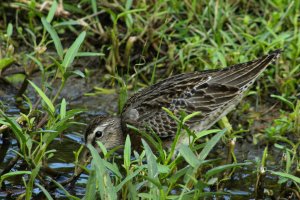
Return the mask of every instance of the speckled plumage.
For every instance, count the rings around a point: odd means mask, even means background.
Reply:
[[[280,55],[281,51],[276,50],[253,61],[235,65],[219,70],[210,70],[206,71],[181,74],[165,79],[135,94],[127,101],[119,118],[113,118],[121,120],[118,129],[117,134],[122,135],[120,140],[124,140],[126,134],[130,132],[125,124],[129,124],[141,130],[151,129],[163,140],[172,140],[176,133],[177,127],[176,123],[161,107],[167,108],[177,115],[182,111],[189,114],[199,110],[201,114],[194,117],[186,123],[193,131],[201,131],[210,128],[214,123],[233,109],[243,97],[243,93],[251,86],[256,79],[265,69],[273,61]],[[107,120],[106,119],[96,120],[87,130],[86,135],[92,134],[94,128]],[[105,131],[106,127],[102,129],[104,135],[115,133]],[[103,141],[104,138],[91,138],[91,140],[99,140]],[[116,145],[125,143],[123,141],[118,141]],[[85,136],[87,143],[91,142]]]

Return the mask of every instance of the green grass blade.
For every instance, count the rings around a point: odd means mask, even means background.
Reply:
[[[75,70],[71,72],[76,75],[77,75],[82,78],[85,78],[85,74],[79,70]]]
[[[205,146],[201,152],[198,157],[200,161],[204,161],[209,153],[212,149],[217,143],[226,132],[228,130],[224,129],[218,133],[214,136],[207,142]]]
[[[44,67],[42,63],[35,57],[31,56],[33,55],[27,54],[25,55],[32,60],[37,64],[39,68],[42,73],[43,75],[44,73]]]
[[[97,181],[98,191],[100,193],[101,199],[109,199],[114,200],[112,199],[117,199],[117,194],[116,189],[112,183],[111,180],[110,176],[107,169],[105,168],[105,164],[102,159],[99,155],[97,151],[93,146],[89,144],[88,147],[90,151],[93,158],[92,163],[92,169],[95,169],[96,175],[98,177],[96,181]]]
[[[143,140],[142,141],[146,154],[148,170],[148,176],[153,179],[158,181],[158,168],[157,164],[156,159],[149,145]]]
[[[0,187],[2,186],[2,182],[6,179],[13,176],[22,175],[26,174],[29,175],[31,174],[31,171],[17,171],[13,172],[10,172],[5,174],[0,177]]]
[[[186,122],[195,116],[199,115],[202,113],[200,112],[194,112],[184,117],[184,120],[183,118],[182,122],[184,125],[185,123]]]
[[[60,118],[61,120],[65,118],[66,116],[66,101],[63,97],[62,103],[61,101],[60,114]]]
[[[63,56],[63,48],[60,40],[56,31],[55,30],[45,18],[42,18],[41,20],[44,27],[50,35],[53,41],[57,52],[59,56],[60,60],[62,60]]]
[[[58,5],[56,0],[54,0],[52,3],[52,5],[47,16],[46,20],[48,23],[52,23],[50,22],[52,21],[54,16],[57,9],[57,7]]]
[[[210,177],[220,173],[221,172],[225,170],[230,169],[236,167],[244,166],[253,164],[251,163],[232,163],[234,164],[230,164],[219,166],[218,166],[209,170],[205,173],[205,177],[207,178],[211,178]]]
[[[24,134],[23,133],[22,129],[19,124],[15,121],[6,116],[4,112],[0,109],[0,115],[3,116],[6,121],[5,124],[8,123],[8,125],[12,130],[14,134],[17,139],[20,146],[20,148],[23,152],[24,149],[23,148],[26,142],[26,138]]]
[[[93,56],[96,57],[105,56],[105,54],[104,53],[92,52],[78,52],[76,56],[79,57],[89,57]]]
[[[26,199],[31,199],[32,195],[32,192],[34,188],[33,189],[34,183],[34,182],[40,170],[42,163],[43,162],[39,162],[35,167],[36,168],[33,168],[31,172],[30,177],[26,186]]]
[[[0,59],[0,70],[1,70],[7,67],[14,62],[14,59],[12,58],[4,58]]]
[[[268,170],[271,174],[276,175],[281,177],[290,179],[290,180],[294,181],[299,184],[300,184],[300,178],[291,174],[286,173],[282,172],[278,172],[270,170]]]
[[[83,42],[86,35],[86,33],[85,31],[83,32],[77,37],[75,41],[67,51],[65,56],[63,60],[62,66],[63,66],[65,70],[70,66],[78,52],[79,49],[82,43]]]
[[[140,166],[138,166],[140,167],[131,174],[127,176],[126,177],[120,184],[116,186],[116,190],[117,192],[121,190],[124,185],[138,175],[141,171],[145,169],[147,167],[144,165]]]
[[[12,36],[13,32],[13,26],[10,22],[7,27],[7,31],[6,31],[8,39],[9,38]]]
[[[197,157],[196,156],[187,145],[181,145],[180,149],[179,150],[180,153],[183,157],[193,168],[197,168],[200,164],[200,163]]]
[[[28,81],[37,92],[46,104],[51,112],[52,114],[56,111],[55,110],[54,106],[51,101],[41,89],[32,82],[28,80]]]
[[[153,198],[157,198],[159,196],[160,192],[158,188],[159,186],[160,188],[160,182],[158,177],[159,171],[158,173],[158,168],[157,164],[156,159],[149,145],[142,139],[142,142],[145,150],[147,162],[148,172],[148,177],[144,177],[147,179],[148,179],[149,183],[150,192],[149,192]]]
[[[280,100],[292,109],[294,110],[294,104],[293,103],[282,96],[272,94],[271,97],[276,98]]]
[[[210,134],[219,132],[222,130],[218,129],[209,129],[211,130],[207,130],[201,131],[195,134],[196,135],[196,139],[198,139],[202,137],[206,136]]]
[[[127,135],[126,138],[124,150],[124,166],[128,174],[129,166],[130,168],[131,159],[130,161],[131,157],[131,143],[129,135]]]
[[[79,200],[81,199],[77,197],[72,195],[58,182],[52,179],[52,182],[54,182],[56,186],[60,189],[61,189],[68,199]]]
[[[92,200],[96,198],[96,174],[95,169],[91,169],[90,174],[89,172],[89,176],[86,186],[86,190],[85,190],[86,192],[84,198],[84,200]]]
[[[38,183],[35,183],[35,185],[39,187],[42,191],[48,200],[53,200],[52,196],[50,194],[43,186]]]
[[[116,164],[115,163],[111,163],[103,159],[102,158],[103,164],[103,165],[113,173],[119,178],[122,178],[123,177],[118,168]]]

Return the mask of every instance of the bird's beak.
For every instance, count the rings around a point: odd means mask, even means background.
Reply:
[[[91,156],[88,148],[84,147],[81,153],[80,152],[80,156],[78,164],[75,169],[74,171],[74,175],[77,176],[78,176],[83,172],[83,168],[89,163],[90,163],[92,157]]]
[[[60,184],[65,185],[76,181],[84,170],[85,166],[91,161],[91,157],[88,148],[84,147],[82,152],[80,153],[80,157],[78,163],[75,167],[73,176],[68,179]]]

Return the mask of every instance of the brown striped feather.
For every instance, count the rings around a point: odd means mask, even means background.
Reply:
[[[201,114],[188,121],[190,128],[196,131],[200,131],[208,128],[223,116],[230,112],[241,99],[244,93],[253,83],[256,79],[265,69],[272,62],[280,55],[281,51],[277,50],[252,61],[235,65],[219,70],[211,70],[200,72],[196,72],[177,75],[166,79],[151,86],[137,93],[128,100],[123,109],[121,116],[122,129],[124,133],[129,132],[126,128],[126,124],[130,124],[142,130],[148,127],[155,131],[158,136],[162,138],[169,138],[175,135],[177,127],[176,122],[168,116],[166,112],[162,110],[162,107],[166,107],[176,114],[183,111],[189,114],[199,110]]]

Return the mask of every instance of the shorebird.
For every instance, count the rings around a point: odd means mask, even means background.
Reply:
[[[96,141],[101,141],[108,150],[124,144],[127,133],[133,138],[132,144],[141,145],[141,135],[134,132],[128,128],[128,124],[148,133],[151,132],[157,135],[165,146],[168,146],[174,139],[177,129],[177,122],[168,115],[162,108],[163,107],[168,109],[178,116],[182,111],[188,114],[198,111],[201,113],[188,120],[185,125],[189,127],[192,131],[198,132],[209,128],[215,123],[232,110],[240,101],[245,93],[258,77],[266,68],[270,64],[280,55],[281,50],[276,50],[255,60],[238,64],[222,69],[188,73],[176,75],[161,81],[133,95],[126,103],[120,115],[115,117],[105,116],[99,116],[94,119],[88,127],[84,136],[86,144],[90,144],[96,147]],[[189,137],[186,133],[182,133],[178,144],[187,143]]]

